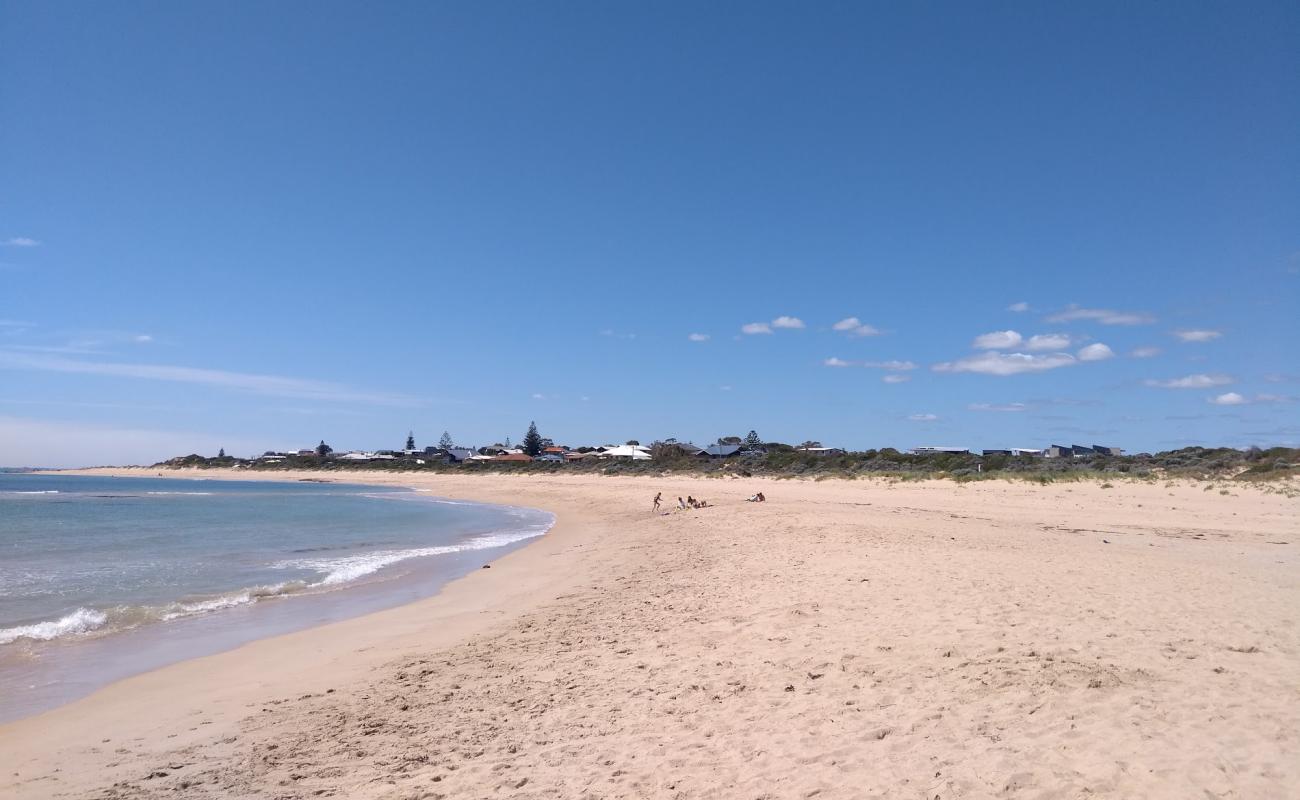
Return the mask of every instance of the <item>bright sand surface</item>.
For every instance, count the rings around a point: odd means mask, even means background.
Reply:
[[[1230,485],[1076,482],[1041,486],[1000,482],[781,481],[585,476],[360,474],[328,478],[429,488],[441,495],[545,508],[559,515],[553,532],[416,604],[251,644],[130,678],[47,714],[0,727],[0,797],[693,798],[1300,797],[1300,503],[1279,494]],[[648,510],[653,493],[709,498],[712,508],[655,516]],[[742,502],[759,489],[770,498],[764,505]]]

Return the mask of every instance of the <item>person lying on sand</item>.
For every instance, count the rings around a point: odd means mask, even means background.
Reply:
[[[746,499],[747,502],[765,502],[765,497],[762,492],[759,492]]]

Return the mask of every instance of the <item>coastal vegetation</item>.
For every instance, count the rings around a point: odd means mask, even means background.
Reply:
[[[237,468],[261,471],[315,470],[351,470],[441,472],[498,472],[552,474],[664,475],[675,474],[721,477],[827,478],[892,477],[904,480],[942,478],[960,481],[1007,479],[1046,483],[1097,478],[1103,480],[1121,478],[1152,480],[1168,477],[1207,480],[1268,481],[1300,475],[1300,449],[1280,447],[1247,449],[1191,447],[1168,451],[1115,456],[1099,455],[1082,458],[1047,458],[1031,456],[979,455],[970,452],[923,454],[905,453],[892,448],[822,454],[776,442],[751,446],[743,440],[747,447],[726,458],[700,457],[671,441],[655,443],[648,448],[651,457],[643,460],[589,458],[579,461],[514,460],[504,461],[487,460],[450,463],[437,452],[396,456],[374,461],[341,461],[324,442],[314,452],[290,454],[270,460],[186,455],[153,465],[157,468]],[[544,440],[531,425],[523,449],[541,451]]]

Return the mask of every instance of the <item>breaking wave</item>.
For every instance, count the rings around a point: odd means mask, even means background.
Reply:
[[[317,585],[332,586],[349,583],[397,563],[415,558],[420,558],[501,547],[544,534],[552,524],[548,522],[517,529],[480,535],[454,545],[379,551],[337,558],[317,558],[291,559],[279,562],[273,566],[280,569],[309,569],[323,576]]]
[[[46,641],[63,636],[88,632],[103,626],[107,620],[107,616],[104,612],[83,608],[79,608],[73,612],[57,620],[42,622],[29,625],[0,629],[0,644],[7,644],[23,638],[39,641]]]
[[[100,635],[127,630],[151,623],[183,619],[290,595],[314,593],[343,587],[387,567],[406,560],[501,547],[542,535],[553,525],[553,517],[544,522],[537,522],[509,530],[478,535],[457,544],[431,547],[385,550],[336,558],[304,558],[284,560],[272,565],[275,569],[304,569],[317,573],[319,580],[292,580],[270,585],[251,587],[212,596],[190,598],[158,606],[117,606],[105,609],[80,608],[57,619],[0,629],[0,646],[23,641],[39,642],[79,636]],[[517,516],[528,517],[528,511]]]

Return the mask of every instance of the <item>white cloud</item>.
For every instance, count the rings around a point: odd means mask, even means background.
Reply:
[[[746,324],[741,326],[741,332],[747,335],[770,334],[773,332],[768,323],[760,322],[755,322]]]
[[[1183,389],[1205,389],[1230,384],[1235,381],[1232,377],[1220,374],[1193,374],[1181,378],[1164,380],[1145,380],[1146,385],[1160,388]]]
[[[604,329],[599,332],[601,336],[610,338],[625,339],[630,340],[635,339],[637,335],[635,333],[619,332],[612,329]]]
[[[1274,394],[1257,394],[1252,399],[1235,392],[1229,392],[1206,399],[1209,403],[1217,405],[1271,404],[1282,404],[1295,402],[1296,398]]]
[[[1007,307],[1007,311],[1018,312],[1026,312],[1030,310],[1028,302],[1021,302],[1014,303]]]
[[[13,237],[4,241],[2,245],[16,247],[35,247],[41,245],[40,241],[27,237]]]
[[[532,399],[537,400],[545,400],[546,396],[541,393],[533,393],[531,396]]]
[[[855,336],[871,336],[880,335],[880,331],[872,325],[863,323],[856,317],[851,317],[840,320],[831,326],[833,330]]]
[[[1078,358],[1082,361],[1088,362],[1106,360],[1114,357],[1114,353],[1111,348],[1102,343],[1095,343],[1086,346],[1077,351]]]
[[[1160,347],[1148,346],[1144,346],[1136,348],[1130,352],[1130,356],[1134,358],[1151,358],[1159,355],[1163,352]]]
[[[987,333],[976,337],[971,345],[976,349],[997,350],[1013,348],[1021,344],[1023,337],[1018,332],[1010,330]]]
[[[26,328],[31,327],[35,327],[34,323],[16,320],[4,319],[0,319],[0,327],[21,327]]]
[[[232,454],[257,454],[277,443],[204,433],[104,427],[69,421],[0,416],[0,440],[5,442],[5,464],[17,466],[73,467],[112,464],[150,464],[179,455],[193,453],[213,455],[223,448]]]
[[[797,317],[787,316],[780,316],[773,320],[771,324],[773,328],[784,329],[802,329],[806,327],[804,322]]]
[[[720,391],[732,391],[733,386],[729,385],[722,385],[718,387]]]
[[[907,371],[916,369],[917,365],[910,361],[898,360],[876,361],[848,361],[835,357],[824,359],[823,364],[829,367],[859,367],[892,371]]]
[[[912,380],[910,376],[896,373],[890,373],[892,374],[887,374],[882,377],[882,381],[887,384],[898,384]]]
[[[890,360],[886,361],[874,361],[864,362],[863,366],[870,368],[875,368],[896,371],[906,371],[916,369],[917,365],[911,361],[897,360]]]
[[[1154,323],[1155,319],[1151,315],[1139,312],[1124,312],[1105,309],[1090,309],[1072,306],[1047,318],[1049,322],[1066,322],[1080,320],[1087,320],[1096,321],[1106,325],[1137,325]]]
[[[1183,343],[1199,343],[1211,341],[1222,336],[1221,331],[1213,330],[1196,329],[1194,330],[1179,330],[1173,331],[1173,335],[1180,339]]]
[[[1031,336],[1025,344],[1026,349],[1032,352],[1062,350],[1071,344],[1071,337],[1066,334],[1055,333],[1057,334],[1043,334]]]
[[[709,341],[711,335],[700,333],[690,333],[687,338],[690,342],[704,342]]]
[[[31,370],[132,378],[203,385],[265,395],[302,398],[321,401],[409,407],[422,405],[422,400],[406,395],[359,391],[342,385],[327,382],[270,375],[243,373],[177,366],[86,361],[50,356],[43,356],[0,350],[0,368]]]
[[[151,343],[153,340],[153,336],[145,334],[141,334],[135,336],[133,340],[137,343]]]
[[[940,419],[937,415],[930,413],[918,413],[907,416],[908,421],[921,422],[931,422]]]
[[[1015,402],[1006,404],[993,404],[985,403],[969,404],[968,409],[975,411],[1004,412],[1021,412],[1027,410],[1028,406],[1024,403]]]
[[[932,370],[939,372],[968,372],[1001,376],[1043,371],[1076,364],[1076,359],[1068,354],[1062,353],[1035,355],[1016,353],[1007,354],[991,351],[953,362],[945,362],[933,365]]]

